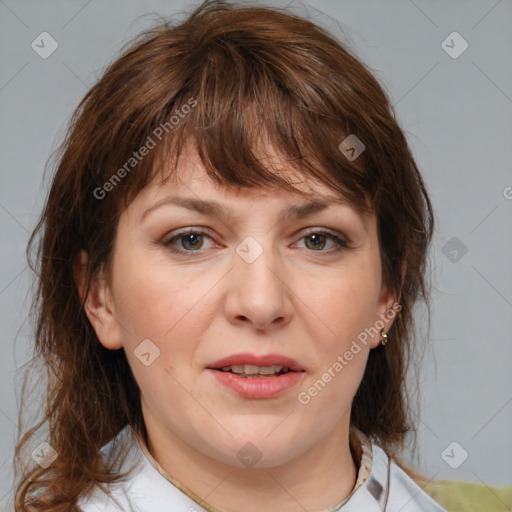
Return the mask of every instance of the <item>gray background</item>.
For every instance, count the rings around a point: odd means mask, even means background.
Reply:
[[[512,4],[511,0],[459,1],[394,0],[390,1],[321,1],[291,5],[300,14],[307,14],[348,43],[371,68],[391,97],[426,181],[435,208],[437,223],[431,265],[434,280],[431,340],[433,349],[425,354],[421,385],[423,398],[415,463],[431,477],[463,479],[494,485],[512,485],[512,435],[512,341],[512,243],[511,230],[512,198]],[[25,319],[29,302],[30,273],[26,265],[25,246],[47,193],[42,178],[44,165],[62,134],[73,109],[125,41],[150,24],[154,16],[140,16],[148,12],[166,16],[198,4],[181,1],[28,1],[0,0],[0,139],[1,157],[0,188],[0,315],[2,355],[0,365],[0,510],[11,509],[12,479],[11,462],[16,431],[19,396],[15,371],[29,358],[30,326]],[[51,56],[44,60],[30,46],[43,30],[50,33],[60,46]],[[470,46],[455,59],[442,48],[442,42],[456,30]],[[454,51],[461,49],[461,40],[447,41]],[[277,0],[268,4],[285,6]]]

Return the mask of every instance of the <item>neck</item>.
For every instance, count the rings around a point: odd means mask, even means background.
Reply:
[[[298,457],[280,465],[267,468],[239,468],[214,459],[195,449],[158,423],[150,420],[146,425],[148,441],[148,452],[173,482],[178,482],[186,493],[192,492],[192,498],[199,498],[215,509],[225,512],[239,512],[243,502],[243,512],[253,512],[272,509],[284,512],[302,510],[318,511],[333,507],[347,497],[355,485],[357,470],[349,447],[349,421],[341,422],[317,444]]]

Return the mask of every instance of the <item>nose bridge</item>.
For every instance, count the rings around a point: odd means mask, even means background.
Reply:
[[[271,243],[271,237],[269,233],[268,236],[248,236],[237,246],[234,258],[234,265],[230,289],[228,293],[227,312],[232,321],[246,320],[251,322],[259,329],[269,328],[273,325],[280,324],[289,319],[291,308],[287,288],[284,284],[280,275],[281,263]]]

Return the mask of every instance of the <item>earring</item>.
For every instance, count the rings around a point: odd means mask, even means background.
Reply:
[[[386,345],[388,341],[388,335],[383,329],[381,333],[382,338],[381,343],[382,346]]]

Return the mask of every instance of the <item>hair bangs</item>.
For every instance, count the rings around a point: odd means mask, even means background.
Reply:
[[[133,117],[125,122],[135,130],[139,126],[139,133],[125,153],[129,156],[149,138],[157,139],[155,148],[141,161],[119,189],[124,191],[124,206],[159,172],[163,181],[177,173],[180,157],[190,144],[198,155],[209,177],[216,183],[237,189],[242,188],[282,187],[294,193],[308,194],[296,186],[301,182],[322,184],[332,189],[360,211],[369,212],[368,198],[372,201],[378,181],[365,166],[364,153],[355,161],[348,160],[339,149],[340,142],[353,131],[347,115],[337,115],[332,106],[337,101],[313,87],[315,76],[305,67],[300,70],[283,67],[283,62],[272,62],[262,46],[237,43],[235,35],[228,33],[207,42],[188,57],[189,75],[181,79],[185,86],[164,104],[161,95],[154,97],[153,118]],[[154,87],[158,90],[171,91],[171,74]]]

